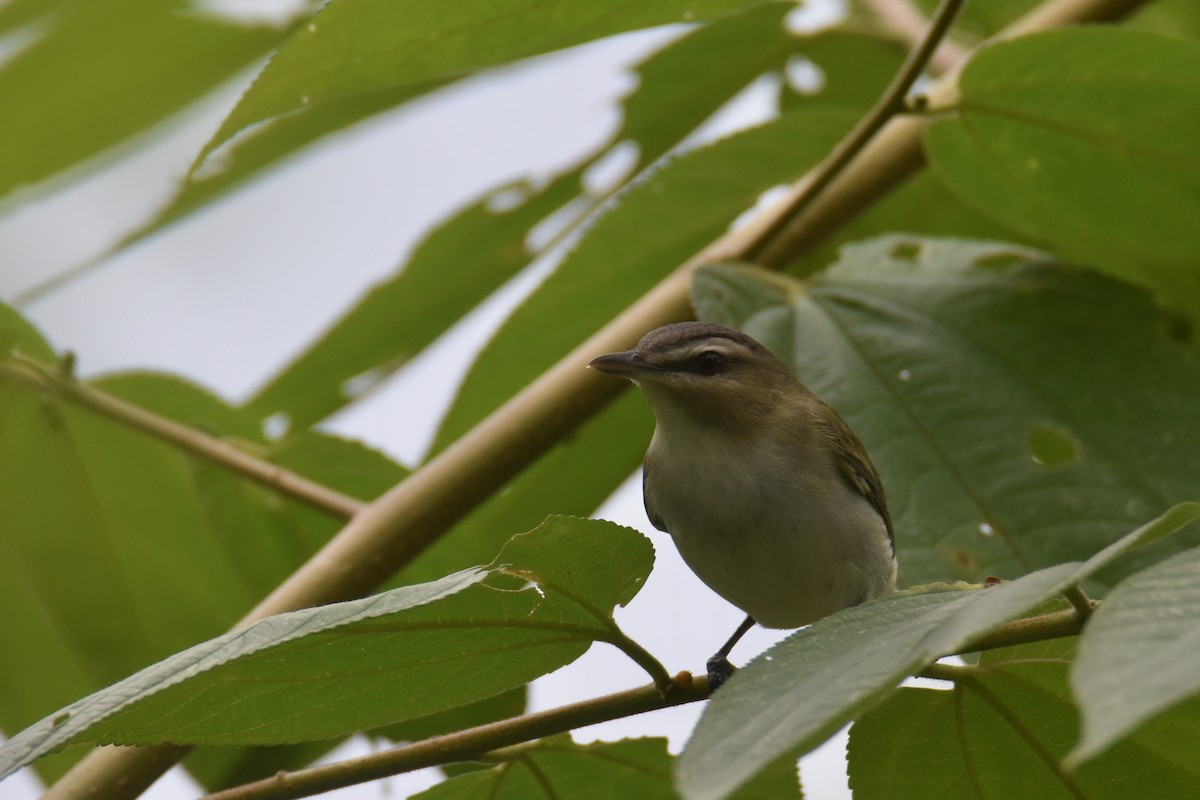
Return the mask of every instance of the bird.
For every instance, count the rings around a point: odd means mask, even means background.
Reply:
[[[845,421],[809,389],[759,341],[734,328],[708,322],[683,322],[663,326],[646,334],[632,350],[601,355],[589,361],[590,368],[634,382],[647,398],[657,421],[643,463],[643,500],[650,523],[671,536],[684,562],[710,588],[748,616],[706,665],[710,693],[723,685],[735,669],[727,658],[738,641],[755,623],[774,629],[797,629],[835,612],[870,600],[895,589],[897,573],[894,533],[882,482],[864,447]]]

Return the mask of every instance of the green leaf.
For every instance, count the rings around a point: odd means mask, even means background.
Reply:
[[[1196,260],[1200,239],[1200,161],[1186,120],[1200,120],[1200,44],[1145,33],[1097,26],[1046,32],[992,45],[979,50],[961,76],[956,100],[925,130],[925,149],[933,172],[967,203],[1060,254],[1148,286],[1193,315],[1200,314],[1200,273]]]
[[[248,126],[333,100],[396,92],[415,85],[424,85],[629,30],[677,22],[702,20],[756,4],[751,0],[705,0],[701,3],[666,0],[628,4],[618,9],[600,0],[584,2],[513,0],[479,0],[434,6],[414,0],[335,0],[323,7],[307,26],[281,47],[206,147],[204,156]]]
[[[400,588],[372,597],[279,615],[192,647],[65,708],[12,738],[0,752],[0,776],[70,743],[276,744],[324,739],[434,713],[510,690],[579,657],[595,640],[613,638],[612,607],[627,602],[644,582],[652,563],[652,547],[640,533],[613,524],[572,518],[552,518],[534,531],[514,537],[491,568],[468,570],[430,583]],[[491,584],[505,575],[529,582],[517,590]]]
[[[635,798],[673,800],[678,797],[672,784],[671,770],[672,758],[668,753],[666,740],[657,738],[631,739],[580,745],[564,735],[545,739],[528,746],[512,748],[510,757],[494,769],[453,778],[415,796],[421,800],[447,800],[488,797],[496,800],[538,798]],[[740,800],[800,798],[794,764],[787,763],[770,770],[734,797]]]
[[[904,688],[856,722],[850,731],[849,759],[850,779],[856,800],[924,800],[938,797],[1031,798],[1080,797],[1119,800],[1130,797],[1190,797],[1200,792],[1200,758],[1189,744],[1200,732],[1200,716],[1178,716],[1157,730],[1126,740],[1100,758],[1069,774],[1060,764],[1078,729],[1077,716],[1066,681],[1077,640],[1063,639],[985,653],[979,666],[966,669],[950,691]],[[1163,735],[1176,739],[1173,746]]]
[[[725,798],[760,769],[782,757],[806,752],[892,693],[899,682],[943,655],[960,652],[978,637],[1035,608],[1065,588],[1088,577],[1131,548],[1184,522],[1179,517],[1195,516],[1200,504],[1182,511],[1174,508],[1161,518],[1133,532],[1081,564],[1062,564],[986,589],[951,584],[901,592],[825,617],[773,647],[735,674],[710,701],[677,764],[677,784],[687,800]]]
[[[500,188],[456,214],[431,233],[397,275],[378,285],[341,318],[332,328],[257,394],[248,404],[252,412],[263,418],[279,413],[286,414],[293,427],[302,428],[324,418],[392,374],[511,277],[545,252],[554,241],[538,250],[527,245],[531,231],[554,212],[572,208],[576,225],[616,190],[592,194],[580,182],[588,167],[612,152],[612,145],[634,146],[637,154],[629,170],[630,177],[665,153],[762,72],[783,65],[788,54],[803,45],[785,32],[780,19],[788,6],[772,3],[704,25],[653,55],[638,67],[639,86],[626,101],[623,128],[586,163],[558,177],[542,190],[520,183]],[[500,210],[497,200],[520,198],[518,205]],[[261,143],[265,137],[256,135],[249,144]]]
[[[446,417],[435,441],[435,450],[451,442],[653,286],[656,282],[718,235],[767,188],[795,176],[820,158],[854,122],[855,114],[849,110],[811,109],[794,111],[769,124],[681,156],[629,190],[619,204],[597,219],[554,274],[517,310],[480,355]]]
[[[952,578],[1012,577],[1039,567],[1085,557],[1165,505],[1193,499],[1200,484],[1200,454],[1182,431],[1200,429],[1200,363],[1192,349],[1178,340],[1178,323],[1157,309],[1143,292],[1099,275],[1058,265],[1033,252],[1006,245],[903,237],[887,237],[846,248],[840,261],[826,272],[781,294],[778,277],[765,282],[741,269],[702,270],[694,287],[694,304],[702,317],[732,322],[760,339],[845,418],[863,440],[881,474],[896,527],[901,579],[910,584]],[[1194,533],[1147,549],[1096,579],[1098,590],[1123,574],[1197,542]],[[753,308],[754,287],[758,286],[762,306]]]
[[[55,709],[186,647],[221,633],[307,559],[342,523],[210,463],[55,396],[0,381],[0,530],[1,637],[22,646],[0,648],[0,727],[10,735]],[[404,474],[397,466],[361,446],[313,433],[293,440],[273,452],[260,442],[257,422],[200,388],[167,375],[127,374],[94,380],[91,385],[150,410],[234,442],[356,496],[371,498]],[[37,771],[47,780],[57,777],[79,753],[39,762]],[[20,349],[27,352],[49,349],[24,322]]]
[[[59,360],[54,350],[39,331],[19,313],[4,303],[0,303],[0,330],[6,331],[7,350],[4,354],[5,359],[13,350],[18,351],[42,363],[53,364]],[[0,391],[4,385],[0,384]]]
[[[0,126],[0,197],[80,164],[166,120],[247,67],[285,37],[289,26],[248,25],[198,11],[188,2],[156,0],[20,0],[6,4],[0,28],[32,40],[0,68],[0,92],[7,117],[22,123]]]
[[[1085,630],[1071,680],[1080,704],[1083,720],[1083,737],[1069,757],[1067,763],[1077,765],[1093,758],[1164,711],[1200,694],[1200,673],[1195,668],[1195,655],[1200,649],[1200,547],[1179,554],[1134,575],[1116,586],[1093,616]]]

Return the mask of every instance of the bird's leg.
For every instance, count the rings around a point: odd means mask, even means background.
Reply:
[[[729,661],[727,657],[735,645],[756,622],[752,616],[747,616],[728,640],[707,662],[707,680],[709,692],[713,692],[723,684],[732,674],[735,668]]]

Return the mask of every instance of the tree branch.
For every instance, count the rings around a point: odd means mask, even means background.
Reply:
[[[337,518],[348,520],[368,504],[237,448],[227,442],[81,383],[67,374],[61,374],[25,356],[15,354],[0,363],[0,380],[11,382],[64,399],[217,465]]]
[[[802,177],[787,196],[751,223],[718,239],[674,271],[638,301],[415,473],[357,514],[341,532],[243,619],[239,626],[288,610],[362,595],[380,584],[480,503],[614,398],[622,386],[585,368],[594,354],[630,348],[646,330],[691,317],[688,295],[692,274],[701,265],[715,261],[744,260],[747,252],[760,245],[765,231],[777,228],[782,212],[811,179]],[[895,116],[820,194],[782,228],[776,242],[759,257],[765,265],[779,266],[834,231],[837,227],[913,174],[923,163],[920,142],[924,119]],[[47,792],[47,800],[135,797],[163,771],[155,748],[120,748],[92,752]],[[1074,22],[1113,19],[1138,8],[1145,0],[1050,0],[1002,34],[1010,36]],[[938,80],[952,84],[956,76],[950,73]]]
[[[209,795],[208,800],[278,800],[303,797],[427,767],[481,758],[491,751],[593,724],[706,699],[708,695],[706,681],[693,679],[690,673],[679,673],[665,695],[656,685],[652,685],[476,727],[325,766],[280,773],[272,777]]]

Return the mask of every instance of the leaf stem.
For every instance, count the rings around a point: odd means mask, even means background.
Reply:
[[[49,368],[24,355],[15,354],[0,363],[0,380],[17,384],[36,391],[52,394],[247,478],[336,518],[348,520],[367,504],[274,464],[252,455],[222,440],[76,381],[69,368],[59,369]]]
[[[1091,615],[1095,607],[1095,603],[1091,600],[1083,589],[1079,584],[1074,584],[1062,592],[1063,595],[1071,604],[1077,617],[1079,618],[1081,623],[1086,621]]]
[[[971,641],[959,651],[965,653],[996,649],[1022,644],[1077,635],[1082,631],[1084,620],[1072,609],[1012,621]]]
[[[626,635],[613,621],[609,627],[612,633],[612,638],[608,639],[608,643],[618,648],[643,669],[647,672],[660,692],[666,695],[676,683],[664,666],[648,651],[635,641]]]
[[[431,766],[483,758],[493,751],[584,726],[705,699],[708,695],[706,683],[683,672],[671,682],[671,690],[664,694],[655,684],[519,717],[492,723],[328,765],[291,772],[282,772],[272,777],[212,794],[207,800],[281,800],[308,796]]]
[[[749,249],[746,260],[768,263],[774,263],[769,255],[776,247],[784,231],[797,216],[801,215],[876,135],[890,119],[905,110],[905,99],[913,84],[926,67],[965,0],[942,0],[934,14],[927,30],[877,102],[817,168],[806,176],[803,189],[791,197],[773,224],[761,233],[759,240]]]

